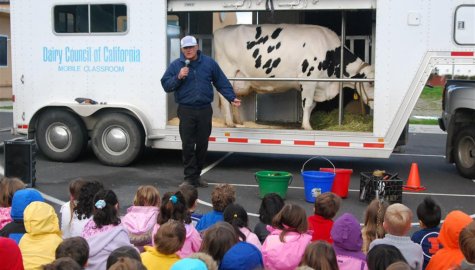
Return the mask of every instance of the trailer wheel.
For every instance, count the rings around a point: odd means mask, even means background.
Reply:
[[[36,134],[36,142],[41,152],[48,158],[52,160],[66,162],[70,162],[74,161],[86,150],[88,141],[87,130],[82,120],[76,115],[68,111],[57,109],[52,109],[42,113],[39,117]]]
[[[142,152],[144,147],[144,132],[137,122],[131,117],[125,114],[119,113],[111,113],[101,117],[95,126],[92,135],[92,147],[96,156],[103,164],[113,166],[126,166],[133,162]]]
[[[462,176],[467,178],[474,179],[475,177],[475,127],[466,127],[461,129],[456,136],[454,146],[455,153],[454,158],[457,169]]]

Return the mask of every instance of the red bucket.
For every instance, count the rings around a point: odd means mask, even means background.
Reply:
[[[320,171],[327,172],[334,172],[336,173],[332,187],[331,191],[336,194],[340,196],[341,198],[345,198],[348,196],[349,186],[351,175],[353,171],[352,169],[335,168],[320,168]]]

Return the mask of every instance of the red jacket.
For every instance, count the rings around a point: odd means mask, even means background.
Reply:
[[[321,240],[328,241],[326,242],[333,243],[333,241],[330,233],[333,226],[334,221],[330,219],[326,219],[318,215],[313,215],[308,218],[309,231],[310,230],[314,231],[313,232],[312,237],[312,241]]]

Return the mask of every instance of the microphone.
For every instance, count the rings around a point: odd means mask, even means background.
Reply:
[[[185,67],[186,67],[190,64],[190,60],[188,59],[186,59],[185,62]]]

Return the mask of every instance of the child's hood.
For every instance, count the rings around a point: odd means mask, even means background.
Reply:
[[[14,194],[12,201],[11,216],[13,220],[23,220],[25,207],[26,208],[31,202],[33,202],[37,201],[44,202],[44,198],[42,196],[37,190],[33,189],[20,189],[22,190],[17,190]]]
[[[331,230],[331,236],[334,242],[334,245],[346,250],[355,251],[360,251],[362,247],[363,243],[361,231],[359,223],[357,219],[351,214],[346,213],[341,216],[335,221]]]
[[[473,221],[472,218],[463,212],[458,210],[456,210],[451,212],[447,215],[445,220],[442,226],[438,237],[439,241],[443,244],[444,248],[459,248],[459,235],[462,229],[468,225],[469,223]]]
[[[128,208],[127,213],[122,219],[122,223],[129,233],[133,233],[138,234],[144,233],[152,229],[155,224],[156,224],[159,211],[159,207],[149,206],[132,206]]]
[[[26,208],[24,212],[24,221],[25,229],[28,234],[32,235],[55,234],[60,234],[59,223],[58,218],[53,207],[46,203],[37,201],[29,204]]]

